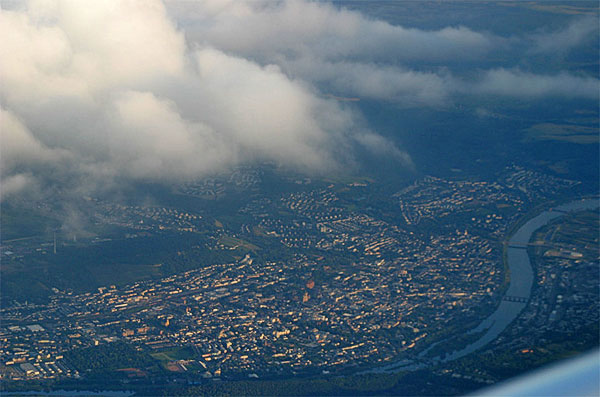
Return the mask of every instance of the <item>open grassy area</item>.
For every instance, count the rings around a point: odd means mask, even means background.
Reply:
[[[3,259],[0,281],[2,290],[2,299],[22,301],[40,300],[48,296],[53,288],[61,290],[71,289],[76,292],[84,292],[94,290],[98,287],[110,285],[123,285],[142,280],[153,279],[212,263],[222,263],[232,260],[232,252],[226,251],[204,250],[198,236],[193,234],[166,233],[149,237],[126,239],[116,239],[102,242],[72,245],[59,245],[56,255],[52,253],[52,247],[46,247],[45,252],[34,252],[22,258]]]
[[[597,211],[583,211],[573,214],[569,214],[564,221],[552,226],[551,232],[547,234],[551,237],[549,242],[561,245],[577,247],[577,251],[581,253],[586,260],[597,260],[600,247],[599,241],[600,231],[600,222]]]
[[[0,235],[3,241],[10,241],[10,240],[42,235],[50,233],[61,225],[57,220],[48,216],[40,214],[35,214],[23,209],[16,208],[12,206],[3,203],[0,209]]]
[[[246,241],[242,239],[236,238],[229,236],[222,236],[218,241],[218,243],[224,245],[224,246],[232,249],[236,249],[240,248],[246,250],[252,251],[254,252],[260,249],[259,247]]]
[[[163,350],[149,354],[154,358],[162,362],[167,362],[181,360],[185,360],[194,359],[196,355],[194,353],[192,349],[184,346],[185,347],[176,347]]]

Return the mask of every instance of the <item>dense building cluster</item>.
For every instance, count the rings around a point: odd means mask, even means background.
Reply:
[[[370,367],[393,361],[402,355],[413,356],[426,344],[443,339],[445,332],[485,317],[499,301],[504,280],[501,244],[508,230],[537,198],[574,184],[545,175],[540,185],[540,175],[516,167],[508,169],[498,181],[462,181],[425,177],[387,199],[399,215],[397,224],[361,205],[368,183],[352,183],[341,190],[333,184],[310,189],[311,181],[299,180],[302,190],[273,197],[255,196],[237,211],[245,220],[238,230],[207,222],[205,214],[156,206],[131,206],[97,201],[96,222],[127,227],[131,239],[160,230],[210,234],[208,250],[238,249],[256,236],[274,239],[294,253],[285,259],[259,260],[252,250],[233,262],[198,265],[196,269],[163,278],[130,284],[123,287],[107,286],[82,294],[56,290],[46,305],[19,303],[1,309],[0,347],[1,376],[9,379],[75,377],[82,376],[64,356],[67,351],[125,340],[143,351],[157,352],[174,347],[189,347],[195,357],[172,364],[177,371],[196,371],[206,378],[258,377],[298,373],[332,373],[354,367]],[[539,270],[538,289],[525,320],[536,322],[541,312],[559,325],[579,313],[589,321],[590,313],[579,312],[587,298],[576,283],[582,282],[564,261],[556,260]],[[194,196],[219,195],[219,182],[185,185],[180,192]],[[259,182],[259,173],[233,175],[229,182],[246,188]],[[349,190],[354,201],[342,198]],[[51,250],[47,246],[29,249]]]

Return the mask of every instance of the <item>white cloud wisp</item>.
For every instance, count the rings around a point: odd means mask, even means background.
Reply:
[[[78,188],[111,185],[118,179],[165,181],[169,182],[196,178],[244,163],[267,161],[308,172],[331,172],[355,164],[353,148],[358,147],[393,158],[411,168],[410,155],[367,127],[354,105],[334,99],[339,96],[385,101],[401,106],[443,106],[458,96],[473,95],[507,96],[534,100],[550,96],[597,99],[599,79],[566,73],[538,74],[518,67],[481,70],[471,82],[453,74],[444,63],[481,59],[507,43],[489,32],[477,32],[461,25],[435,30],[422,30],[394,25],[324,3],[301,1],[239,1],[166,2],[155,0],[110,0],[92,3],[73,0],[33,0],[22,6],[0,12],[0,34],[4,38],[0,51],[2,126],[1,179],[5,194],[13,194],[35,184],[63,183],[73,177]],[[587,19],[574,21],[567,29],[522,39],[543,53],[551,39],[566,49],[579,44],[596,31]]]

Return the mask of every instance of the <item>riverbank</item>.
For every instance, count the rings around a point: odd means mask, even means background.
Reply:
[[[386,373],[400,371],[410,371],[424,368],[431,365],[456,360],[480,349],[494,340],[516,319],[527,305],[530,297],[534,278],[533,271],[527,249],[530,240],[534,232],[554,220],[571,212],[598,208],[600,204],[599,198],[585,198],[554,206],[539,213],[531,219],[518,221],[518,226],[509,237],[506,252],[506,258],[510,280],[499,307],[476,327],[467,333],[472,334],[482,334],[479,338],[462,349],[448,354],[444,358],[436,357],[427,361],[418,361],[405,359],[361,373]],[[421,358],[425,355],[421,354]]]

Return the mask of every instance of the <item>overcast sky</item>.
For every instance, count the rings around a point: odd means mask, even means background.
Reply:
[[[462,97],[492,96],[536,100],[549,97],[598,101],[599,78],[565,70],[544,73],[523,67],[521,63],[472,69],[468,79],[448,65],[464,62],[475,65],[495,54],[513,54],[514,58],[563,56],[598,36],[597,18],[576,16],[560,29],[534,32],[525,36],[502,37],[461,26],[448,26],[438,30],[423,30],[394,25],[326,4],[303,1],[172,1],[165,4],[157,0],[124,1],[110,0],[96,2],[43,0],[12,4],[0,14],[1,132],[1,191],[3,199],[22,191],[39,192],[61,184],[87,193],[126,180],[174,181],[193,179],[240,164],[269,161],[305,172],[330,172],[357,166],[353,151],[359,148],[395,159],[401,167],[412,168],[410,154],[370,129],[356,107],[333,96],[370,99],[402,106],[444,107]]]

